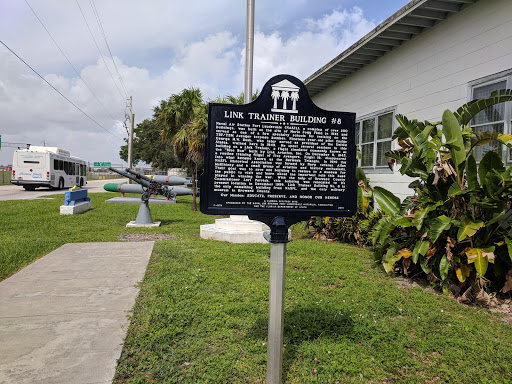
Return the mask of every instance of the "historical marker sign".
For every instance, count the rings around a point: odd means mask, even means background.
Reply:
[[[201,181],[201,212],[208,214],[242,214],[251,216],[348,216],[354,214],[356,207],[357,183],[355,177],[356,159],[355,136],[355,113],[322,110],[312,102],[304,85],[299,79],[289,75],[279,75],[270,79],[265,85],[260,95],[254,102],[244,105],[210,103],[208,134],[205,153],[205,169]]]

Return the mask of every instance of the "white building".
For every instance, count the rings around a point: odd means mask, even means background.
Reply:
[[[470,100],[487,96],[494,90],[512,87],[512,0],[413,0],[356,43],[305,80],[306,85],[315,103],[322,108],[357,113],[358,144],[363,154],[360,164],[370,179],[371,184],[383,186],[402,198],[412,194],[412,190],[407,188],[410,179],[401,175],[396,166],[394,172],[389,169],[383,153],[396,148],[390,137],[397,125],[394,115],[402,114],[411,119],[439,121],[445,109],[455,110]],[[493,107],[493,113],[483,116],[474,123],[476,128],[483,130],[493,127],[505,133],[511,133],[511,116],[512,102]],[[501,148],[503,157],[512,163],[512,154]]]

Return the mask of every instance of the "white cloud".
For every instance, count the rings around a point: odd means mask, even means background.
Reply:
[[[117,12],[101,3],[105,9],[100,9],[110,44],[115,54],[116,65],[133,100],[136,123],[151,116],[153,107],[164,99],[186,87],[200,87],[206,99],[213,99],[219,95],[237,94],[244,89],[245,36],[239,32],[245,25],[245,20],[238,20],[240,11],[246,11],[238,2],[223,0],[222,5],[227,11],[219,17],[213,2],[201,2],[202,11],[171,2],[160,3],[162,12],[149,11],[146,3],[134,3],[134,11],[140,18],[142,24],[125,26],[125,21],[112,25],[105,22],[123,16],[127,9]],[[72,106],[6,50],[0,47],[0,113],[2,120],[0,131],[3,142],[25,142],[39,145],[44,140],[47,145],[63,147],[88,161],[111,161],[119,164],[118,151],[123,143],[97,125]],[[123,98],[113,83],[104,63],[88,37],[81,32],[73,37],[64,33],[80,19],[63,20],[53,17],[55,36],[66,36],[62,45],[72,61],[77,60],[80,73],[96,97],[70,68],[58,51],[50,54],[38,44],[45,35],[27,20],[34,15],[24,13],[18,18],[27,22],[29,32],[13,39],[17,52],[36,68],[53,85],[107,130],[120,137],[127,137],[123,126],[125,107]],[[294,26],[301,26],[297,34],[258,27],[255,36],[254,69],[254,89],[261,89],[266,81],[275,74],[286,73],[304,79],[376,26],[373,22],[366,20],[361,9],[353,8],[349,10],[335,10],[317,19],[307,18],[296,20]],[[137,59],[155,48],[158,56],[148,56],[150,60],[159,61],[164,69],[158,72]],[[12,152],[4,148],[0,153],[0,164],[8,164],[12,159]],[[51,12],[39,3],[38,8],[46,20],[52,18]],[[287,19],[273,15],[271,23],[285,23]],[[110,59],[104,58],[117,81],[115,69]],[[60,62],[57,71],[45,70]],[[84,39],[80,44],[72,43],[78,36]],[[120,33],[114,34],[116,24]]]
[[[354,7],[351,11],[334,11],[317,20],[309,19],[304,20],[302,32],[286,40],[282,38],[279,32],[274,32],[267,34],[258,31],[255,36],[255,52],[254,65],[255,83],[261,89],[267,79],[281,73],[291,74],[303,80],[359,39],[375,27],[374,23],[365,19],[360,8]]]

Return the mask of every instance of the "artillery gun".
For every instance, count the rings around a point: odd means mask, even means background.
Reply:
[[[149,200],[152,195],[161,195],[171,200],[176,200],[177,194],[184,194],[179,190],[184,189],[175,187],[171,184],[188,184],[188,179],[176,177],[169,182],[169,178],[150,178],[140,173],[127,168],[122,172],[109,166],[109,170],[110,170],[133,181],[142,187],[141,203],[137,217],[134,222],[130,222],[127,226],[154,226],[155,224],[152,219],[148,203]]]

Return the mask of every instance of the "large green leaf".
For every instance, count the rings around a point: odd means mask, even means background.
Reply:
[[[503,143],[499,138],[501,134],[499,132],[495,131],[490,132],[478,130],[477,132],[472,132],[473,137],[471,137],[470,144],[470,150],[477,146],[481,146],[486,145],[493,141],[497,141],[501,143]]]
[[[414,214],[414,224],[419,231],[424,221],[424,220],[430,212],[434,211],[437,207],[443,204],[441,201],[434,204],[425,206],[423,209],[417,210]]]
[[[396,261],[398,261],[401,257],[401,256],[397,258],[395,255],[396,249],[396,247],[392,247],[387,250],[387,251],[383,258],[382,263],[385,270],[388,274],[393,271],[393,267]]]
[[[401,163],[400,172],[402,175],[406,175],[412,177],[419,177],[423,179],[427,179],[429,174],[425,165],[423,161],[425,158],[424,156],[418,157],[414,155],[411,157],[403,156],[400,161]]]
[[[507,212],[506,211],[502,211],[502,212],[489,221],[485,223],[485,226],[489,226],[499,221],[504,217]]]
[[[403,158],[408,156],[407,153],[402,150],[393,150],[385,153],[385,157],[390,159],[394,159],[400,161],[402,161]]]
[[[512,90],[508,89],[504,89],[499,91],[495,91],[491,93],[490,97],[483,99],[474,100],[466,104],[459,108],[455,114],[455,116],[460,124],[461,125],[467,125],[476,114],[481,111],[484,110],[490,106],[500,103],[508,101],[512,101]]]
[[[512,239],[508,237],[505,237],[505,243],[506,243],[509,256],[509,258],[512,262]]]
[[[480,187],[478,180],[478,176],[476,160],[472,154],[467,158],[466,167],[466,175],[468,184],[468,188],[472,190],[478,190]]]
[[[462,189],[458,183],[453,183],[450,187],[448,191],[448,197],[451,197],[468,193],[470,192],[470,190]]]
[[[509,146],[507,147],[512,147],[512,135],[508,134],[499,134],[498,137],[498,141],[499,141],[503,144]]]
[[[482,257],[480,254],[474,261],[475,267],[477,271],[480,276],[484,276],[487,270],[488,266],[488,261],[487,257]]]
[[[459,173],[459,168],[461,164],[465,161],[466,157],[464,142],[461,129],[458,121],[454,115],[450,110],[446,110],[443,114],[442,121],[443,126],[442,130],[444,135],[446,139],[446,145],[450,148],[451,156],[455,166],[455,170]]]
[[[426,265],[427,259],[423,257],[420,257],[419,262],[421,267],[425,274],[429,274],[431,271],[431,267]]]
[[[379,205],[382,210],[389,215],[396,215],[400,210],[401,206],[399,198],[392,193],[381,187],[374,187],[374,194],[375,198]]]
[[[414,226],[414,224],[411,218],[407,217],[400,217],[392,223],[395,226],[399,226],[404,228]]]
[[[362,168],[358,167],[356,167],[356,179],[359,181],[366,181],[366,176]]]
[[[470,248],[466,249],[465,253],[468,259],[468,264],[473,263],[475,264],[475,268],[480,276],[484,276],[486,272],[488,267],[488,263],[494,263],[495,254],[494,254],[495,246],[487,248],[482,249],[478,248]]]
[[[477,221],[475,222],[465,216],[458,231],[457,238],[459,242],[464,240],[468,237],[470,237],[474,235],[479,229],[485,226],[484,222],[482,221]]]
[[[444,215],[435,218],[432,222],[430,226],[430,230],[428,231],[428,235],[433,243],[436,242],[439,237],[442,233],[444,231],[450,229],[452,220],[448,217]]]
[[[442,280],[444,280],[448,277],[448,273],[451,265],[449,261],[448,260],[446,255],[444,255],[440,261],[439,265],[439,269],[440,275]]]
[[[505,170],[503,163],[499,155],[494,151],[488,151],[484,156],[480,162],[478,170],[478,174],[480,179],[480,183],[484,184],[486,181],[486,177],[489,172],[493,172],[495,170],[502,172]]]
[[[375,245],[379,243],[382,236],[387,236],[387,233],[388,235],[390,230],[391,224],[391,218],[388,216],[383,216],[377,223],[374,228],[372,236],[372,244]]]
[[[420,255],[425,255],[428,250],[430,245],[429,241],[421,241],[417,242],[413,250],[412,255],[412,260],[414,264],[416,264]]]
[[[416,120],[409,121],[405,116],[401,115],[397,115],[396,118],[400,125],[401,126],[394,131],[393,139],[399,138],[403,140],[408,139],[412,141],[413,147],[413,152],[415,156],[420,156],[421,152],[428,148],[428,137],[423,136],[423,132],[425,128],[423,123],[421,123]]]

